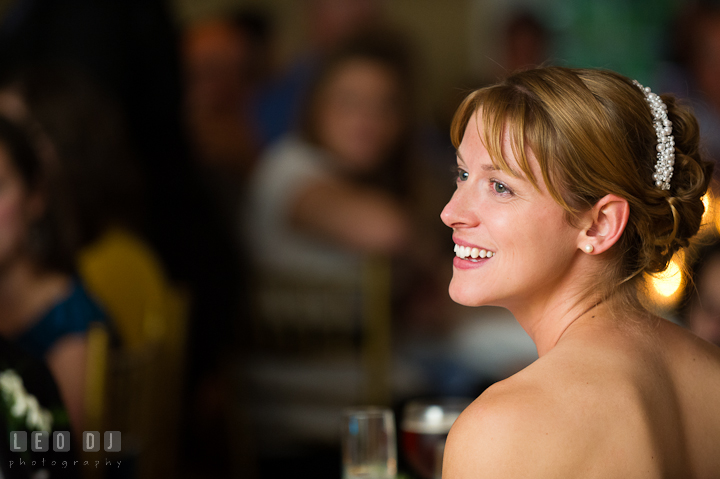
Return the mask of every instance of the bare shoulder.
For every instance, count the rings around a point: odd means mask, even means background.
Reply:
[[[532,478],[557,477],[558,470],[568,472],[583,454],[582,450],[574,450],[580,441],[573,441],[574,428],[553,387],[539,381],[533,370],[522,372],[489,388],[458,418],[449,435],[445,451],[443,478],[458,479],[484,477],[492,478],[521,477]]]
[[[720,374],[720,348],[700,338],[682,327],[668,321],[663,321],[658,329],[664,340],[664,344],[670,345],[668,352],[674,355],[675,359],[680,361],[689,360],[697,368],[708,368],[708,373],[712,373]]]
[[[610,358],[602,351],[585,350],[581,358],[575,351],[560,351],[547,355],[516,375],[489,388],[457,420],[450,433],[446,447],[443,476],[447,479],[524,477],[528,478],[563,477],[608,477],[613,467],[623,477],[660,477],[657,455],[651,446],[653,431],[647,425],[641,390],[634,385],[625,367],[627,360]]]
[[[720,461],[711,449],[720,441],[720,417],[716,412],[720,397],[720,350],[676,326],[664,321],[635,334],[602,329],[574,336],[516,375],[489,388],[460,417],[451,430],[446,447],[443,477],[447,479],[525,477],[529,478],[562,477],[682,477],[690,470],[698,477],[709,477],[720,468]]]

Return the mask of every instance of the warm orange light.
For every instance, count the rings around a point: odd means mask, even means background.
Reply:
[[[651,283],[655,291],[664,298],[669,298],[675,294],[680,288],[683,282],[683,277],[678,262],[679,258],[675,257],[671,261],[667,269],[666,270],[651,277]]]
[[[702,218],[702,224],[707,224],[711,219],[711,207],[713,204],[714,200],[710,191],[707,191],[705,195],[702,196],[701,200],[704,206],[704,212]]]
[[[705,195],[702,196],[701,200],[704,206],[704,212],[701,221],[700,234],[715,233],[720,228],[720,224],[717,213],[718,210],[717,205],[718,199],[708,190]]]
[[[716,232],[720,232],[720,214],[718,214],[719,209],[720,198],[715,197],[709,190],[703,198],[709,197],[709,207],[710,213],[703,214],[703,223],[705,223],[706,221],[705,215],[708,215],[707,220],[707,223],[711,224],[715,231]]]
[[[649,301],[645,305],[652,311],[660,315],[675,308],[682,297],[682,293],[686,284],[686,279],[682,269],[684,262],[684,255],[681,250],[672,259],[666,270],[662,272],[646,276],[647,286],[647,296],[645,299]]]

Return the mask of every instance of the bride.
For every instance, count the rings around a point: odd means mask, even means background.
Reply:
[[[457,420],[448,437],[444,461],[443,479],[581,477],[708,478],[720,475],[720,350],[683,329],[644,310],[638,298],[644,274],[665,270],[672,256],[698,231],[704,209],[701,200],[708,186],[712,168],[698,153],[698,125],[693,115],[669,96],[660,97],[637,83],[613,72],[552,67],[517,73],[501,83],[469,94],[454,117],[451,135],[458,152],[457,189],[440,216],[453,231],[456,254],[449,291],[455,301],[467,306],[496,305],[509,309],[535,343],[540,358],[524,370],[486,390]]]

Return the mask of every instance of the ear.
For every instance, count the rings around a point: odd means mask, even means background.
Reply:
[[[584,228],[580,235],[578,248],[587,252],[586,246],[591,244],[593,248],[588,248],[592,254],[598,254],[608,250],[619,240],[628,222],[630,208],[626,199],[612,194],[608,194],[599,200],[583,217]]]

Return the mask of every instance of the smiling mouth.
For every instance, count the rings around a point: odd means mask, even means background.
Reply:
[[[495,256],[495,252],[475,247],[462,246],[457,244],[456,243],[454,249],[456,257],[474,262],[478,262],[482,259],[490,258]]]

